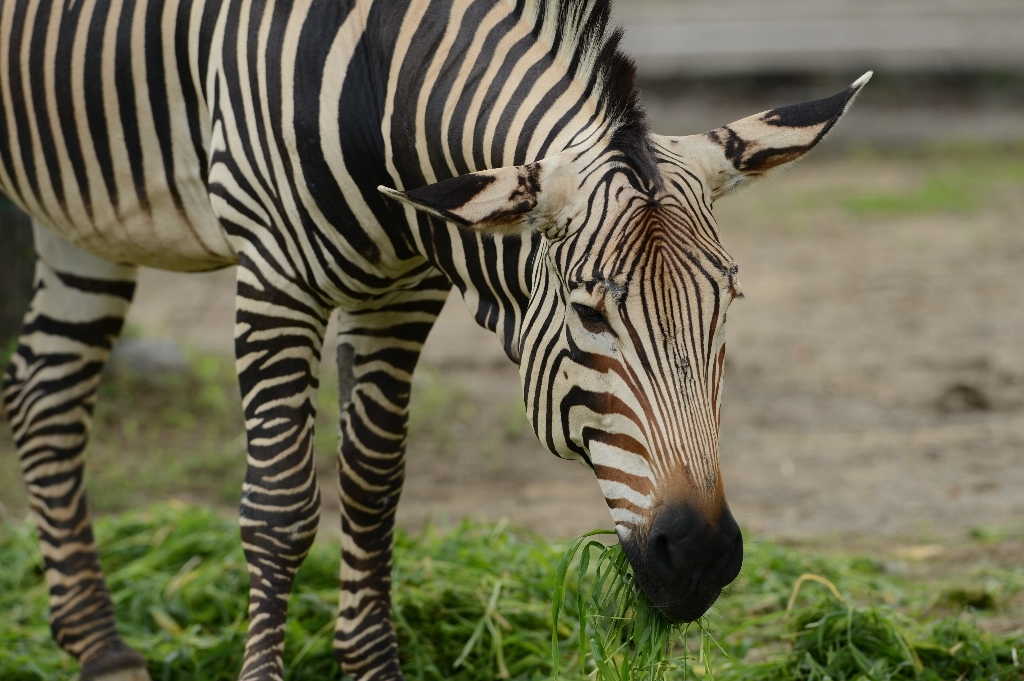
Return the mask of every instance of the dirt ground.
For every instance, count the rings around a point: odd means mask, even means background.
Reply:
[[[739,265],[746,298],[731,310],[720,456],[729,499],[739,522],[755,533],[780,538],[914,537],[920,540],[960,537],[968,529],[1018,526],[1024,517],[1024,286],[1019,274],[1024,257],[1024,177],[1020,153],[984,154],[966,161],[954,150],[889,157],[866,154],[812,160],[716,207],[724,240]],[[534,439],[521,412],[518,374],[489,333],[476,327],[453,294],[424,351],[419,417],[414,422],[399,522],[417,528],[428,516],[454,519],[469,514],[509,519],[551,536],[570,536],[610,522],[593,476],[580,465],[552,458]],[[130,322],[147,335],[171,337],[209,352],[231,353],[232,271],[181,275],[145,270]],[[330,476],[327,471],[325,527],[336,527]],[[930,186],[959,178],[959,188],[929,193]],[[328,364],[324,382],[334,381]]]

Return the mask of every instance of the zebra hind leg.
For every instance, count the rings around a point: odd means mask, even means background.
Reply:
[[[3,382],[3,401],[18,451],[23,478],[35,518],[50,592],[51,629],[56,642],[82,664],[81,681],[131,681],[148,679],[145,658],[125,645],[115,626],[114,609],[97,555],[83,481],[83,454],[89,433],[99,377],[121,327],[135,289],[136,267],[114,264],[75,247],[36,224],[34,230],[37,258],[34,292],[24,323],[19,343],[7,366]]]
[[[396,633],[391,611],[391,577],[394,518],[404,478],[404,460],[411,380],[422,346],[450,290],[450,283],[441,277],[424,282],[417,291],[399,291],[381,302],[375,309],[341,314],[337,351],[340,395],[339,489],[342,517],[342,550],[339,617],[335,628],[334,653],[344,673],[359,681],[396,681],[401,679]]]

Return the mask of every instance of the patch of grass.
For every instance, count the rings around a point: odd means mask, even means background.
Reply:
[[[668,625],[634,586],[629,565],[618,546],[606,547],[586,537],[565,548],[508,526],[464,522],[445,533],[431,527],[419,536],[397,533],[394,575],[394,609],[404,672],[409,680],[551,679],[557,664],[559,678],[629,681],[642,679],[797,680],[1024,680],[1019,658],[1024,651],[1024,632],[997,636],[982,632],[970,611],[937,619],[924,615],[927,588],[886,577],[871,560],[818,557],[765,542],[751,542],[743,575],[705,619],[687,629]],[[128,642],[146,655],[154,680],[231,681],[237,676],[244,646],[248,577],[235,523],[205,509],[170,503],[98,522],[97,537],[122,630]],[[51,641],[46,616],[47,597],[38,547],[27,524],[7,522],[0,530],[0,679],[19,681],[74,679],[77,665]],[[338,549],[318,544],[300,570],[291,603],[284,662],[288,679],[338,678],[330,648],[337,600]]]
[[[969,583],[958,583],[944,588],[932,598],[936,605],[943,606],[954,611],[959,611],[967,609],[975,610],[998,611],[1006,605],[1024,589],[1024,574],[987,567],[976,571]]]
[[[1001,638],[986,634],[967,618],[952,616],[923,624],[887,606],[857,607],[841,600],[837,591],[832,598],[821,598],[811,606],[795,609],[787,615],[787,630],[782,636],[793,641],[791,648],[774,659],[748,666],[728,664],[722,678],[746,681],[762,680],[779,681],[829,679],[943,680],[1023,679],[1024,671],[1017,665],[1015,652],[1024,641],[1020,634]]]
[[[90,503],[98,512],[117,512],[179,494],[186,489],[196,497],[234,506],[238,501],[246,463],[242,413],[233,363],[216,355],[191,353],[187,371],[146,377],[123,373],[104,376],[100,384],[95,413],[94,428],[87,452],[87,472]]]
[[[901,192],[880,191],[859,193],[844,199],[843,204],[848,211],[857,216],[868,216],[884,214],[902,214],[935,211],[962,213],[974,212],[978,207],[982,199],[974,183],[967,180],[961,173],[942,173],[926,177],[921,185],[913,190]]]
[[[1002,637],[988,634],[976,625],[974,609],[959,607],[946,617],[931,618],[936,599],[934,584],[911,582],[884,574],[876,562],[862,558],[825,558],[806,555],[765,542],[756,542],[742,574],[723,599],[720,628],[716,632],[725,654],[718,678],[748,680],[901,679],[1022,679],[1024,670],[1015,665],[1013,651],[1024,645],[1024,629]],[[980,575],[961,580],[969,588],[975,588]],[[817,590],[803,593],[800,587],[819,582]],[[746,619],[738,618],[736,609],[747,610]],[[794,579],[796,570],[810,569]],[[781,597],[789,591],[789,597],[783,605]]]
[[[394,611],[406,679],[440,679],[549,678],[551,671],[548,650],[551,594],[554,589],[554,566],[561,549],[529,533],[503,525],[489,526],[465,521],[447,533],[430,527],[418,538],[400,532],[395,549]]]
[[[766,679],[780,681],[871,680],[1024,679],[1016,651],[1024,642],[1024,630],[1001,638],[984,633],[971,618],[956,615],[930,620],[921,613],[931,609],[931,603],[920,603],[925,591],[921,586],[886,578],[875,561],[859,557],[842,559],[806,555],[765,542],[754,542],[742,575],[709,615],[693,625],[674,625],[665,620],[636,586],[631,567],[618,544],[609,547],[584,537],[571,542],[559,566],[558,585],[570,584],[568,564],[577,552],[581,557],[576,570],[576,628],[580,642],[581,672],[601,681],[638,681],[695,678],[749,681]],[[985,593],[984,608],[995,609],[1005,600],[991,594],[1019,590],[1020,574],[999,571],[998,579],[992,576],[980,586],[968,585],[965,591]],[[821,595],[809,605],[801,605],[801,589],[817,584]],[[553,622],[564,606],[561,591],[555,591]],[[962,603],[961,613],[973,612],[974,603]],[[832,579],[850,589],[844,597]],[[553,661],[556,665],[561,650],[552,646]],[[593,569],[589,553],[596,550],[598,558]],[[749,654],[767,649],[768,655]]]
[[[419,680],[445,679],[550,678],[550,600],[554,585],[554,566],[562,549],[515,528],[465,523],[444,534],[431,528],[417,538],[398,532],[394,572],[394,609],[406,678]],[[120,628],[129,644],[146,654],[153,679],[211,681],[236,679],[244,647],[248,577],[235,524],[201,508],[170,504],[99,521],[96,530],[104,568],[114,595]],[[77,666],[51,641],[46,616],[46,592],[37,545],[27,524],[8,524],[0,533],[0,679],[23,681],[71,679]],[[291,602],[284,663],[289,679],[313,681],[338,676],[330,648],[337,600],[338,549],[317,544],[300,570]]]
[[[15,337],[0,343],[0,373],[4,370],[17,347],[18,343],[18,338]]]
[[[841,203],[848,212],[859,217],[892,216],[934,212],[961,214],[977,213],[1003,190],[1019,192],[1024,186],[1024,164],[1019,153],[995,149],[955,149],[935,150],[921,161],[928,169],[913,188],[905,190],[872,190],[859,192],[840,198]]]
[[[527,414],[524,400],[520,396],[515,399],[510,400],[500,412],[502,415],[504,437],[509,440],[515,440],[521,437],[528,436],[533,437],[532,428]]]
[[[799,182],[791,184],[788,177],[750,190],[748,194],[715,207],[719,220],[733,229],[754,230],[759,233],[774,225],[793,237],[824,229],[847,228],[846,220],[869,220],[887,225],[908,217],[949,214],[962,218],[989,212],[1009,213],[1017,210],[1024,187],[1024,144],[952,144],[886,151],[866,147],[843,162],[810,160],[793,174],[802,176]]]
[[[431,442],[441,455],[454,453],[459,444],[459,429],[472,419],[476,410],[468,398],[465,388],[449,378],[444,378],[439,371],[430,367],[419,367],[414,375],[410,405],[409,424],[409,439],[425,439]]]

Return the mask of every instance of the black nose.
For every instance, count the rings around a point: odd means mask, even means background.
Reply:
[[[697,510],[688,505],[674,505],[663,508],[656,518],[643,551],[643,567],[637,571],[638,582],[652,601],[666,617],[675,622],[691,622],[702,616],[718,597],[723,587],[735,579],[742,564],[742,536],[739,526],[727,506],[716,517],[708,518],[708,514]]]

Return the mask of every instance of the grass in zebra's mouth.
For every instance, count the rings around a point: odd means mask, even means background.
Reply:
[[[575,623],[581,674],[588,674],[588,660],[593,668],[592,673],[598,681],[657,681],[679,671],[685,676],[691,666],[687,640],[690,625],[672,624],[657,610],[636,583],[626,555],[619,544],[607,545],[592,538],[599,535],[615,535],[612,531],[596,530],[570,542],[557,568],[555,592],[552,601],[552,666],[557,675],[559,670],[558,621],[564,606],[570,566],[577,555],[575,588],[576,594]],[[699,663],[709,664],[713,636],[705,630],[702,621],[692,627],[699,631]],[[683,647],[682,655],[677,655],[678,641]],[[596,551],[597,557],[592,566],[591,556]]]
[[[858,679],[917,680],[1024,679],[1024,632],[989,634],[981,627],[995,614],[1020,609],[1024,572],[989,568],[951,582],[907,580],[887,573],[875,559],[818,555],[762,541],[752,540],[742,575],[700,626],[668,630],[649,614],[628,581],[629,568],[617,546],[593,545],[587,536],[566,547],[514,527],[466,522],[444,532],[430,526],[417,537],[400,532],[396,538],[394,605],[404,672],[409,681],[473,681],[554,679],[578,680],[717,679],[724,681]],[[204,508],[172,503],[102,520],[96,528],[100,551],[127,641],[146,654],[154,680],[234,681],[244,645],[247,574],[234,523]],[[76,665],[50,640],[40,556],[29,526],[7,520],[0,528],[0,679],[57,681],[75,678]],[[300,572],[291,604],[285,655],[286,679],[300,681],[338,677],[330,649],[336,603],[337,547],[317,544]],[[989,590],[984,610],[963,609],[954,590]],[[552,657],[552,603],[565,614],[556,619]]]

